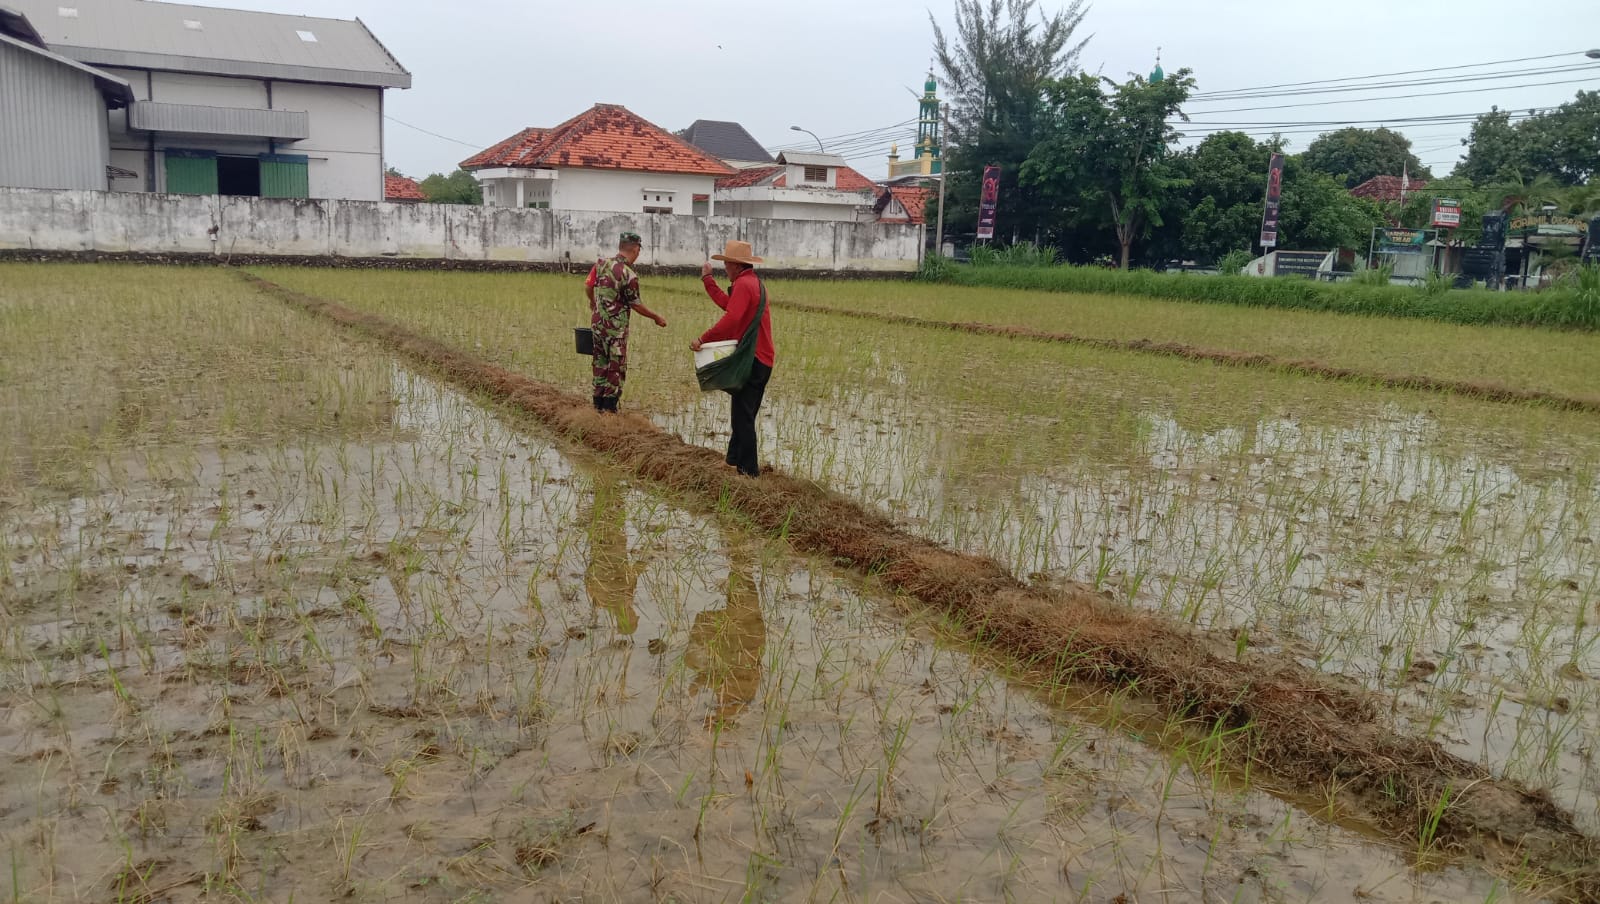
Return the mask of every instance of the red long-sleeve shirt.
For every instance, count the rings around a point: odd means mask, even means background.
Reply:
[[[753,270],[745,270],[733,282],[730,295],[721,289],[712,275],[704,277],[703,284],[710,299],[726,312],[724,316],[700,337],[701,343],[742,339],[760,303],[760,281]],[[771,328],[771,300],[769,292],[768,304],[759,329],[756,351],[757,360],[770,367],[774,365],[775,351]]]

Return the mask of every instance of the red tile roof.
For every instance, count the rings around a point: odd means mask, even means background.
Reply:
[[[906,210],[908,218],[904,221],[914,225],[920,225],[926,222],[925,212],[928,201],[936,193],[932,188],[913,186],[896,186],[887,189],[888,194]],[[888,218],[892,222],[901,222],[899,217]]]
[[[745,168],[731,176],[718,180],[716,186],[720,189],[740,188],[768,184],[775,188],[787,187],[785,167],[779,166]],[[837,167],[836,180],[836,190],[850,192],[877,192],[876,184],[848,166]]]
[[[612,169],[657,173],[726,176],[735,170],[619,105],[600,104],[552,129],[526,129],[461,163],[463,169],[491,167]]]
[[[520,156],[540,143],[551,130],[538,128],[527,128],[463,161],[460,165],[463,169],[472,169],[489,166],[502,166],[507,164],[495,161]]]
[[[384,181],[384,200],[392,202],[421,202],[427,200],[417,181],[407,177],[386,174]]]
[[[1350,190],[1352,196],[1380,201],[1400,201],[1402,176],[1376,176]],[[1419,179],[1411,179],[1407,191],[1417,191],[1427,186],[1427,181]]]
[[[717,180],[716,189],[728,189],[749,187],[761,184],[774,175],[781,175],[785,168],[778,166],[763,166],[738,170],[735,174]]]

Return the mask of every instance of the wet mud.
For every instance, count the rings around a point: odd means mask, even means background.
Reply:
[[[1427,741],[1397,733],[1370,694],[1283,657],[1258,653],[1227,638],[1189,629],[1112,604],[1081,587],[1032,588],[991,560],[945,549],[901,530],[888,520],[811,484],[771,472],[758,481],[740,479],[710,450],[687,445],[638,416],[596,416],[587,400],[486,363],[385,320],[251,278],[252,283],[292,304],[376,338],[466,390],[482,393],[528,414],[613,461],[625,470],[698,501],[724,506],[800,550],[825,555],[931,607],[964,637],[999,653],[1046,686],[1083,685],[1132,691],[1195,736],[1217,738],[1228,760],[1257,780],[1303,798],[1325,798],[1347,813],[1418,849],[1477,857],[1507,875],[1530,876],[1558,898],[1600,901],[1600,847],[1542,792],[1502,778]]]

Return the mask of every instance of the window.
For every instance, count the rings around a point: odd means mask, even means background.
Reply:
[[[526,207],[530,209],[550,209],[550,201],[531,201],[526,203]]]
[[[807,182],[819,182],[824,183],[828,181],[828,168],[824,166],[805,166],[803,178]]]
[[[642,210],[646,214],[673,214],[673,209],[669,207],[659,207],[647,206]]]
[[[78,9],[74,7],[58,7],[58,15],[62,18],[78,18],[79,14]]]
[[[657,213],[670,214],[674,213],[674,204],[675,192],[658,189],[642,189],[643,213]]]
[[[316,36],[313,32],[305,30],[297,30],[296,34],[303,42],[310,43],[317,43],[318,41]]]
[[[199,20],[185,19],[183,22],[184,27],[189,30],[199,31],[203,30],[203,25]]]

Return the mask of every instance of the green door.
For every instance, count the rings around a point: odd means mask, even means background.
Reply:
[[[308,167],[308,157],[295,155],[262,155],[261,160],[260,184],[262,198],[309,198]]]
[[[215,156],[202,153],[167,150],[165,156],[166,191],[172,193],[213,195],[218,193],[218,172]]]

